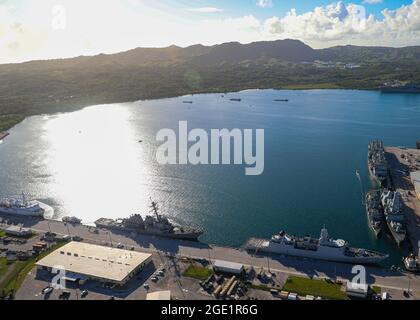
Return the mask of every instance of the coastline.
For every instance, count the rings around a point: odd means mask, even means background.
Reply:
[[[9,134],[9,132],[5,132],[7,131],[3,132],[0,132],[0,141],[7,137]]]
[[[231,89],[226,91],[214,90],[207,90],[185,93],[172,94],[161,96],[163,95],[157,95],[149,98],[124,101],[114,101],[112,98],[111,101],[100,101],[93,103],[86,104],[82,103],[76,106],[71,106],[66,110],[46,112],[36,113],[32,114],[20,115],[21,118],[17,121],[9,126],[5,127],[3,132],[0,132],[0,141],[11,133],[6,132],[23,121],[29,116],[52,115],[74,112],[89,107],[97,105],[105,105],[129,103],[164,99],[177,98],[196,95],[207,94],[215,94],[238,93],[249,90],[283,90],[298,91],[321,90],[349,90],[372,91],[380,91],[379,87],[370,89],[364,88],[348,87],[330,86],[324,83],[319,84],[300,85],[296,84],[278,88],[274,87],[260,88],[250,88]]]

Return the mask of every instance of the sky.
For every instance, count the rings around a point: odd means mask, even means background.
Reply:
[[[323,48],[338,45],[375,45],[400,47],[420,44],[420,0],[360,0],[344,1],[320,0],[141,0],[0,0],[0,63],[11,63],[41,59],[63,58],[104,53],[113,53],[127,50],[137,47],[163,47],[172,45],[187,46],[199,43],[206,45],[210,45],[233,41],[244,43],[267,40],[290,39],[298,39],[315,48]]]

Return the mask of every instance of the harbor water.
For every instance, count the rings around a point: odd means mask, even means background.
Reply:
[[[325,225],[332,237],[345,239],[353,246],[368,248],[391,254],[388,264],[400,264],[402,255],[407,253],[407,249],[396,249],[391,239],[375,239],[368,227],[366,214],[362,202],[361,185],[356,174],[359,169],[364,190],[372,187],[367,168],[367,144],[374,139],[382,139],[386,145],[414,147],[420,136],[420,95],[404,94],[383,94],[373,91],[331,90],[288,91],[284,90],[251,90],[238,93],[210,94],[90,107],[71,113],[30,117],[10,130],[10,135],[0,145],[0,197],[16,196],[24,192],[27,197],[37,199],[54,208],[54,217],[77,216],[90,225],[99,217],[122,218],[135,213],[148,214],[150,198],[160,203],[161,212],[177,223],[203,228],[206,232],[200,239],[206,242],[230,246],[241,246],[250,237],[269,238],[273,233],[283,230],[293,234],[319,236],[320,228]],[[156,141],[156,133],[163,128],[171,128],[177,131],[179,121],[187,120],[189,129],[265,129],[265,170],[261,176],[245,176],[245,165],[159,165],[153,155],[160,143]],[[193,103],[182,103],[187,99]]]

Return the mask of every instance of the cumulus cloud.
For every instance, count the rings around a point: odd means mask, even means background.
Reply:
[[[9,0],[0,5],[0,63],[17,62],[28,60],[56,58],[119,52],[140,46],[147,47],[161,47],[173,44],[184,46],[200,43],[210,45],[233,41],[245,43],[264,40],[273,40],[289,38],[301,40],[315,48],[349,44],[356,45],[404,46],[413,45],[420,45],[420,0],[412,0],[412,3],[394,10],[384,9],[380,17],[368,15],[362,6],[341,1],[325,6],[319,6],[308,12],[300,13],[293,9],[282,16],[276,16],[266,19],[258,18],[252,14],[227,18],[209,14],[218,11],[217,8],[189,8],[208,14],[198,15],[192,19],[185,9],[153,7],[142,0],[129,0],[130,6],[122,5],[123,1],[81,0],[61,0],[67,11],[67,27],[63,30],[55,30],[51,28],[51,10],[56,0],[45,0],[19,12],[13,1]]]
[[[268,37],[281,38],[295,38],[315,44],[318,46],[327,46],[333,44],[343,43],[381,45],[409,45],[420,44],[420,0],[413,0],[412,4],[400,7],[399,9],[391,10],[386,9],[382,11],[383,19],[378,19],[371,15],[367,15],[364,7],[358,5],[352,4],[345,5],[343,1],[330,5],[317,7],[312,11],[301,14],[297,14],[296,10],[292,9],[283,18],[273,17],[263,22],[262,32]]]
[[[199,8],[186,8],[186,10],[191,12],[206,13],[219,13],[224,11],[223,9],[212,7],[201,7]]]
[[[271,7],[273,6],[273,1],[271,0],[258,0],[257,2],[257,6],[264,8]]]
[[[364,0],[363,3],[368,4],[378,4],[383,2],[383,0]]]

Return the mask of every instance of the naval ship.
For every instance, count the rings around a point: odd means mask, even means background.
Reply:
[[[377,238],[379,237],[383,230],[384,224],[384,215],[382,206],[381,201],[381,192],[378,190],[371,190],[366,194],[365,201],[366,212],[368,217],[369,226],[372,230]]]
[[[100,228],[121,231],[129,231],[141,234],[157,236],[178,239],[197,241],[199,236],[202,235],[203,231],[184,226],[177,226],[171,223],[168,218],[159,213],[158,204],[151,200],[151,209],[152,215],[147,215],[145,219],[139,214],[135,214],[125,219],[110,219],[102,218],[95,221],[95,225]]]
[[[384,145],[382,141],[377,140],[369,143],[368,148],[368,167],[371,177],[381,186],[386,187],[388,174],[388,164],[385,155]]]
[[[10,198],[1,200],[0,203],[0,213],[15,215],[28,216],[43,217],[45,210],[40,206],[40,202],[36,201],[27,201],[23,193],[21,199]]]
[[[381,92],[384,93],[420,93],[420,85],[414,82],[409,82],[405,83],[397,81],[386,83],[384,85],[380,87]]]
[[[383,190],[381,196],[381,202],[384,209],[385,218],[387,226],[393,237],[398,246],[402,244],[406,238],[407,233],[406,228],[405,220],[405,216],[403,212],[403,206],[401,197],[400,193],[388,190]]]
[[[357,264],[377,264],[388,258],[388,255],[369,250],[349,247],[346,241],[340,239],[336,240],[329,237],[328,230],[324,227],[321,231],[320,238],[316,239],[308,236],[302,238],[290,235],[283,231],[272,236],[271,240],[257,239],[253,238],[249,240],[245,246],[245,250],[257,252],[260,251],[268,253],[287,255],[314,259]]]

